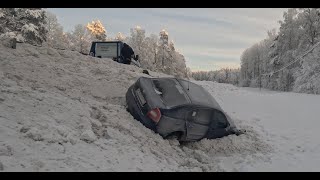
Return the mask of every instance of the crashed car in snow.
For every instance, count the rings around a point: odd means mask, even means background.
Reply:
[[[232,134],[241,134],[242,132],[237,129],[231,119],[221,108],[215,99],[202,87],[194,83],[182,79],[174,78],[154,78],[140,77],[134,84],[130,86],[126,94],[127,110],[132,114],[134,118],[141,122],[143,125],[161,135],[162,137],[167,138],[173,136],[177,137],[179,141],[196,141],[205,138],[211,139],[218,138]]]

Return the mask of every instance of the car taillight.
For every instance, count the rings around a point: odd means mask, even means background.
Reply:
[[[151,119],[156,123],[158,123],[161,117],[161,113],[159,108],[157,108],[150,110],[147,114],[147,116]]]

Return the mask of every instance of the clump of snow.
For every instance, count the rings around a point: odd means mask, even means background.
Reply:
[[[167,31],[164,29],[160,31],[160,35],[164,36],[168,36],[169,35]]]
[[[26,25],[22,26],[21,31],[25,33],[28,32],[32,32],[37,33],[37,28],[34,24],[30,23],[28,24],[24,24]]]
[[[16,34],[15,32],[7,32],[2,34],[1,33],[0,38],[15,38],[17,42],[24,42],[25,40],[25,39],[20,33]]]
[[[82,139],[80,140],[83,140],[87,142],[92,142],[96,140],[97,138],[94,133],[90,130],[87,130],[82,133],[80,138]]]
[[[0,156],[9,156],[13,155],[13,151],[11,147],[10,146],[5,144],[6,143],[1,143],[0,146]]]
[[[38,18],[42,16],[43,12],[43,10],[33,10],[27,9],[26,12],[26,14],[35,18]]]
[[[7,32],[2,34],[1,33],[0,38],[6,37],[13,38],[15,38],[16,37],[16,33],[14,32]]]
[[[18,42],[25,42],[25,38],[20,34],[19,34],[15,37],[17,41]]]
[[[43,135],[43,131],[42,133],[39,129],[35,128],[30,128],[32,129],[29,129],[26,133],[25,137],[29,138],[35,141],[42,141],[44,140]]]
[[[246,170],[247,164],[253,165],[257,162],[268,162],[273,152],[273,147],[265,136],[265,132],[256,121],[246,120],[244,115],[234,119],[237,126],[247,129],[247,133],[239,136],[233,135],[219,139],[211,140],[204,139],[198,142],[183,144],[174,139],[165,140],[159,135],[148,129],[130,115],[126,110],[125,94],[128,88],[141,76],[151,77],[142,73],[143,69],[134,66],[121,64],[109,59],[86,56],[74,51],[52,49],[46,46],[38,47],[23,43],[17,45],[16,49],[6,48],[0,44],[0,150],[0,161],[3,165],[5,171],[231,171]],[[201,82],[224,108],[226,99],[239,96],[239,91],[243,97],[249,94],[239,88]],[[233,109],[227,106],[226,111],[233,117],[233,112],[248,114],[249,110]],[[168,75],[149,71],[153,77],[168,77]],[[234,104],[239,102],[228,101],[228,104]]]
[[[135,26],[135,30],[137,30],[137,31],[142,29],[141,26],[137,25]]]

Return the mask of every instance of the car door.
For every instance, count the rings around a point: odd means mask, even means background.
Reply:
[[[212,111],[211,109],[203,108],[191,108],[186,114],[186,122],[185,120],[186,125],[186,129],[187,135],[186,140],[194,141],[197,140],[202,139],[206,134],[209,128],[210,123],[212,118]]]

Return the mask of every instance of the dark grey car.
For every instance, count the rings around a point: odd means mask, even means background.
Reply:
[[[205,138],[211,139],[218,138],[232,134],[240,134],[240,131],[236,128],[231,119],[221,108],[214,98],[202,87],[194,83],[182,79],[172,78],[151,78],[141,77],[129,88],[126,94],[126,99],[128,111],[138,120],[147,127],[158,133],[165,138],[169,137],[171,135],[177,136],[179,141],[196,141]]]

